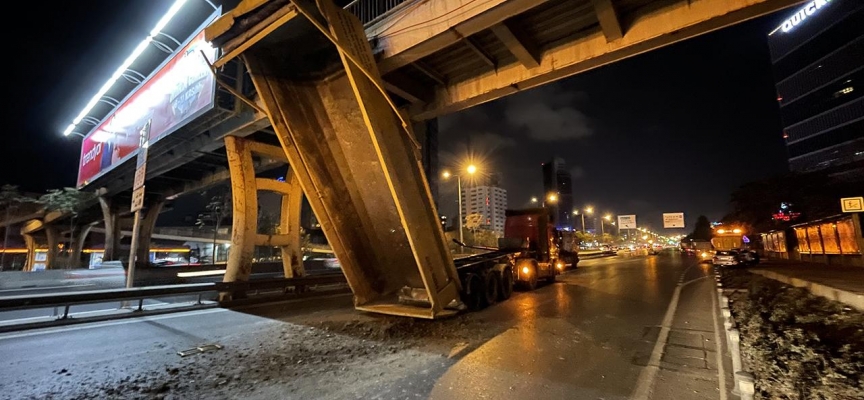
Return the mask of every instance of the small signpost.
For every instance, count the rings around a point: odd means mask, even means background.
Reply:
[[[139,144],[133,188],[133,193],[130,211],[134,213],[132,236],[131,237],[129,261],[126,288],[132,288],[134,284],[136,257],[140,227],[140,212],[144,205],[145,191],[145,182],[147,157],[151,124],[151,120],[148,120],[146,124],[139,130]]]
[[[852,197],[848,198],[841,198],[841,203],[842,211],[845,213],[860,212],[864,212],[864,197]]]

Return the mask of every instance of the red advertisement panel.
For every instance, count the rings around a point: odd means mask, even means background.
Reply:
[[[114,168],[138,150],[139,144],[139,132],[146,123],[151,122],[149,143],[152,144],[213,107],[215,94],[215,80],[203,55],[212,62],[217,57],[217,50],[205,41],[202,30],[144,83],[83,139],[77,186],[82,187],[97,177]]]

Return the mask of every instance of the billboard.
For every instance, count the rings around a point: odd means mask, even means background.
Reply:
[[[684,228],[685,226],[684,217],[684,213],[663,213],[663,224],[664,228]]]
[[[149,145],[151,145],[215,106],[216,81],[203,55],[212,63],[217,57],[217,51],[205,40],[202,28],[178,51],[132,93],[97,126],[86,135],[82,142],[77,183],[80,188],[119,165],[139,151],[139,133],[146,123],[150,123]]]
[[[636,219],[636,215],[618,215],[618,225],[619,229],[637,229]]]

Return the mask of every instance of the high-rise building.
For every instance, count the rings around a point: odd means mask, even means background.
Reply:
[[[566,165],[563,159],[557,157],[552,160],[543,164],[542,166],[544,189],[544,198],[548,200],[549,194],[555,194],[557,201],[545,201],[546,206],[551,208],[555,217],[555,225],[560,229],[572,229],[574,225],[573,207],[573,197],[572,178],[570,172],[566,169]]]
[[[770,51],[787,148],[790,170],[800,172],[828,169],[838,173],[864,174],[864,77],[864,2],[857,0],[821,0],[808,2],[801,6],[789,11],[788,17],[768,36]]]
[[[462,187],[462,213],[466,223],[470,223],[473,218],[479,219],[479,228],[491,230],[503,236],[505,219],[505,211],[507,208],[507,191],[499,186],[499,180],[496,174],[474,183]]]

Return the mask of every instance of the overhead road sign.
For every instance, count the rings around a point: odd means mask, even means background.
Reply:
[[[663,213],[663,224],[664,228],[685,228],[684,213]]]
[[[636,221],[636,215],[618,215],[618,223],[619,229],[638,229]]]

